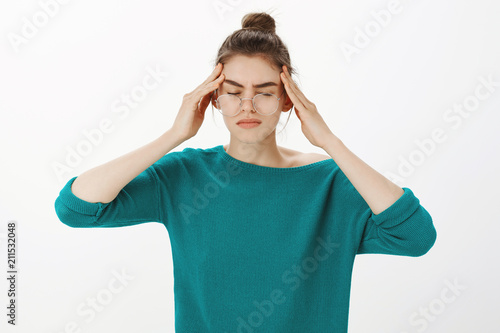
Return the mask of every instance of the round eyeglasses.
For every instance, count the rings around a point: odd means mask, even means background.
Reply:
[[[284,89],[279,98],[275,95],[270,93],[261,93],[256,95],[252,98],[242,98],[234,94],[228,94],[220,95],[216,100],[216,104],[219,111],[222,115],[230,117],[236,116],[241,110],[243,100],[247,99],[252,100],[253,106],[255,111],[263,115],[268,116],[276,112],[279,105],[279,101],[285,91]],[[216,93],[217,89],[213,92]]]

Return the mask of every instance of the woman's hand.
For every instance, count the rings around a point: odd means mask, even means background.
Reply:
[[[191,92],[184,95],[182,104],[171,128],[182,138],[186,140],[196,135],[203,122],[206,108],[208,107],[213,91],[223,82],[225,77],[224,74],[220,75],[223,66],[220,62],[207,79],[195,89]]]
[[[280,74],[280,77],[285,86],[286,91],[294,106],[295,113],[301,122],[301,127],[302,131],[306,137],[313,145],[324,149],[328,141],[333,135],[333,134],[317,110],[315,104],[308,100],[292,79],[286,67],[287,66],[282,66],[283,70]]]

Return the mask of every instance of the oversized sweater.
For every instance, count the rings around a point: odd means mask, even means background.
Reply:
[[[356,254],[373,253],[416,257],[427,253],[435,242],[436,233],[431,216],[409,188],[403,187],[404,195],[378,215],[373,212],[332,158],[299,167],[278,168],[255,165],[233,158],[219,145],[208,149],[190,148],[166,154],[125,186],[113,201],[106,203],[90,203],[75,196],[70,189],[75,177],[70,179],[60,192],[55,202],[56,214],[65,225],[78,228],[120,227],[149,222],[162,223],[168,231],[172,249],[176,332],[299,333],[347,333],[352,268]]]

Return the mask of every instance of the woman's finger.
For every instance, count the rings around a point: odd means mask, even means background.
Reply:
[[[289,83],[290,87],[305,106],[305,104],[311,105],[312,104],[303,93],[294,81],[292,80],[291,75],[290,75],[286,66],[283,66],[285,75],[286,78]]]
[[[304,107],[304,105],[300,99],[296,92],[292,87],[288,79],[284,73],[281,76],[283,80],[285,87],[287,93],[296,109],[302,110]]]
[[[217,88],[218,88],[225,78],[225,77],[224,73],[222,75],[213,81],[201,86],[194,91],[193,94],[196,101],[200,101],[204,96],[212,92]]]
[[[201,95],[199,106],[200,111],[204,111],[209,104],[215,89],[218,88],[225,78],[225,74],[221,74],[218,78],[211,82],[207,84],[202,88],[199,90],[199,94],[197,97]]]
[[[200,89],[203,95],[211,91],[213,91],[220,86],[220,84],[224,81],[225,77],[224,73],[223,75],[222,73],[221,76],[220,76],[211,82],[210,82]]]
[[[207,78],[201,85],[207,84],[208,83],[214,80],[218,77],[222,70],[223,66],[221,63],[218,63],[217,65],[212,72]]]
[[[207,85],[211,85],[214,82],[221,80],[221,76],[219,76],[222,70],[223,65],[220,62],[213,71],[205,81],[203,82],[190,93],[194,95],[198,98],[202,98],[197,96],[199,96],[199,91],[202,90],[206,90]],[[213,87],[214,90],[217,86],[218,88],[218,83],[214,89]]]
[[[204,96],[203,96],[199,104],[199,110],[202,114],[208,106],[210,102],[211,96],[212,95],[208,94]]]

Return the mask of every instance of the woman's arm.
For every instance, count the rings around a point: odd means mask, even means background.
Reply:
[[[432,218],[409,188],[401,188],[390,181],[356,156],[337,137],[331,136],[323,147],[333,159],[342,172],[338,176],[337,185],[340,191],[333,191],[341,194],[334,200],[340,207],[350,207],[344,214],[343,220],[353,218],[359,243],[357,254],[372,253],[412,256],[421,256],[428,252],[435,242],[437,237]]]
[[[158,160],[174,148],[186,140],[171,128],[158,138],[142,147],[130,152],[111,161],[91,169],[83,173],[74,180],[71,189],[74,195],[83,200],[93,203],[99,202],[104,203],[109,203],[115,198],[125,185]]]
[[[425,254],[433,245],[437,236],[430,214],[425,210],[409,188],[401,188],[389,180],[365,163],[347,148],[339,138],[335,136],[319,113],[314,103],[307,99],[292,79],[286,67],[283,65],[283,71],[280,75],[289,98],[293,104],[297,116],[301,122],[301,128],[305,136],[312,144],[325,150],[332,158],[340,171],[333,192],[332,203],[338,207],[347,207],[347,209],[339,209],[340,221],[353,221],[352,225],[356,226],[356,236],[360,242],[356,253],[380,253],[413,256],[419,256]]]
[[[395,184],[364,162],[347,148],[340,139],[333,134],[326,140],[327,144],[323,148],[333,159],[363,198],[369,206],[374,214],[379,214],[396,202],[403,194],[404,190]]]
[[[152,221],[163,222],[167,219],[161,206],[169,206],[169,198],[162,197],[159,189],[160,185],[154,164],[164,172],[174,172],[178,165],[178,153],[167,153],[183,142],[196,135],[204,119],[205,111],[211,100],[211,95],[224,79],[223,75],[219,76],[223,66],[219,64],[205,81],[191,92],[184,95],[182,104],[171,128],[158,138],[146,145],[111,161],[82,173],[80,176],[71,178],[62,189],[54,204],[57,215],[62,222],[73,227],[119,227]],[[173,194],[176,189],[170,188]]]

